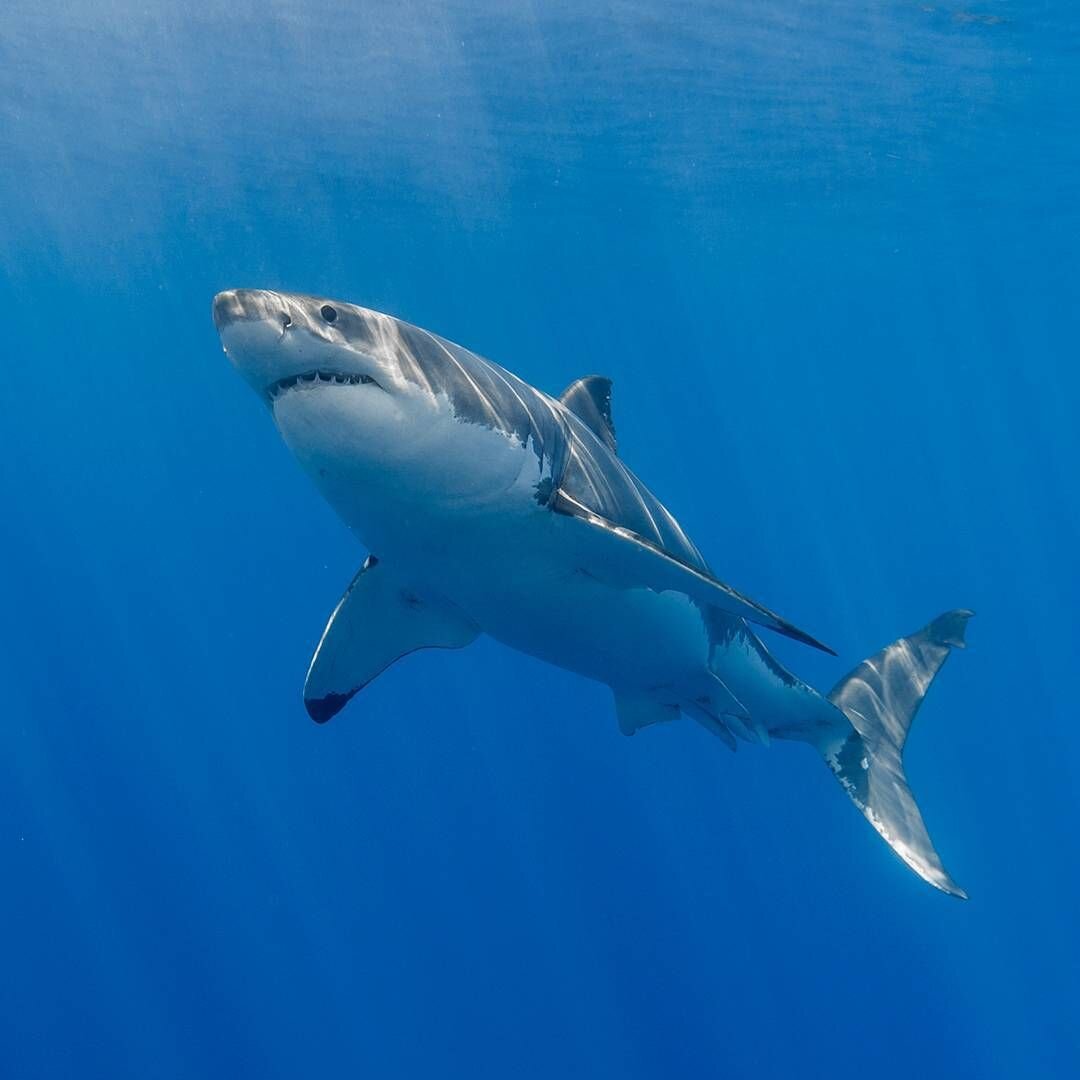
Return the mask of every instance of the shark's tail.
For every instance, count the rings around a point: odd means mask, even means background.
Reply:
[[[971,611],[957,610],[942,614],[919,632],[898,640],[861,664],[833,688],[828,699],[842,711],[854,729],[824,736],[817,747],[855,804],[902,860],[923,879],[946,893],[966,899],[968,895],[950,878],[933,846],[904,773],[902,755],[911,724],[929,686],[954,647],[964,648],[964,633]]]

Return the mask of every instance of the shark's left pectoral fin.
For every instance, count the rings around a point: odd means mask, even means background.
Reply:
[[[354,695],[399,657],[423,648],[461,648],[476,638],[478,629],[456,609],[443,601],[418,594],[385,568],[373,557],[369,557],[346,591],[330,617],[311,662],[304,688],[304,703],[310,717],[323,724],[343,708]]]
[[[690,565],[646,538],[599,515],[558,489],[547,504],[577,527],[583,568],[596,578],[624,586],[681,592],[697,602],[710,605],[732,615],[738,616],[833,655],[834,651],[781,617],[706,572]]]

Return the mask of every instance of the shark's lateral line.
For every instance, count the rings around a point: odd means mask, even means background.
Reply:
[[[285,441],[331,505],[372,553],[332,613],[310,665],[303,697],[310,716],[323,723],[396,659],[421,648],[462,648],[484,631],[503,643],[611,686],[620,730],[627,734],[686,713],[735,749],[739,740],[793,739],[814,745],[866,818],[913,871],[940,890],[963,897],[933,847],[903,772],[902,753],[910,725],[927,689],[954,647],[962,647],[969,610],[950,611],[864,662],[824,697],[777,663],[751,627],[753,623],[831,653],[810,635],[717,578],[679,524],[617,456],[609,380],[592,376],[576,381],[556,400],[457,344],[387,315],[342,302],[262,290],[233,290],[216,296],[212,312],[227,355],[270,410]]]

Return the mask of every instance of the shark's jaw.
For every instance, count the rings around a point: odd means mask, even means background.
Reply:
[[[394,351],[372,331],[377,315],[354,306],[325,302],[315,298],[262,290],[232,290],[216,295],[212,311],[225,353],[236,370],[260,397],[271,406],[284,395],[308,388],[324,389],[336,386],[373,386],[393,394],[405,389]]]
[[[230,361],[256,393],[272,406],[281,397],[297,390],[360,386],[386,391],[393,385],[385,364],[363,351],[344,344],[330,344],[301,329],[284,330],[267,321],[252,321],[229,326],[220,332],[223,348]]]
[[[346,373],[321,369],[314,369],[303,373],[286,376],[270,384],[264,393],[271,405],[286,394],[298,390],[302,391],[331,386],[351,386],[368,385],[382,390],[381,386],[375,378],[366,374]]]

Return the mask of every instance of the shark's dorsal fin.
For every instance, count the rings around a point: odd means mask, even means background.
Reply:
[[[455,608],[431,597],[418,595],[371,555],[353,580],[330,617],[311,662],[304,689],[305,706],[310,716],[321,724],[337,713],[357,692],[402,655],[424,648],[461,648],[477,637],[477,628]]]
[[[611,403],[612,383],[610,379],[600,376],[587,376],[577,380],[564,390],[560,397],[560,402],[580,419],[613,453],[617,452],[616,436],[611,413]]]

